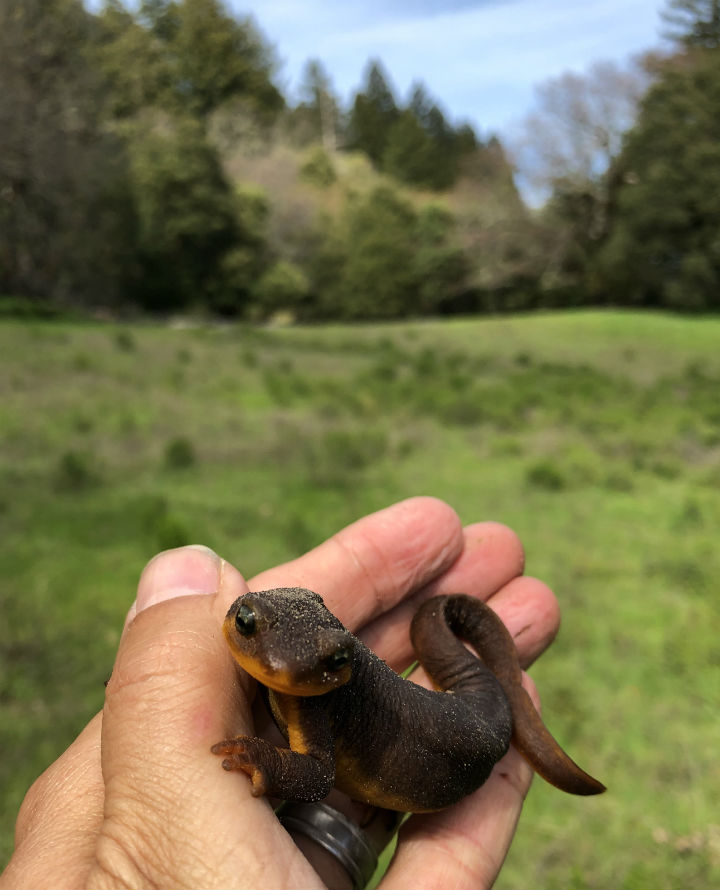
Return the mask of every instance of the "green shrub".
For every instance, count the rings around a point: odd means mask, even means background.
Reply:
[[[136,341],[134,335],[128,330],[121,328],[115,332],[114,338],[115,346],[119,351],[128,353],[136,351]]]
[[[527,468],[525,476],[526,483],[530,486],[548,491],[560,491],[567,487],[567,478],[560,468],[552,461],[545,459],[536,462]]]
[[[295,264],[284,260],[280,260],[268,269],[259,280],[253,289],[253,303],[261,317],[267,317],[280,310],[293,310],[301,307],[308,294],[309,288],[309,282],[304,272]]]
[[[300,170],[301,177],[307,182],[319,188],[327,188],[333,184],[337,179],[337,174],[335,168],[331,159],[327,152],[320,146],[315,146],[310,151]]]
[[[196,464],[196,455],[195,450],[190,440],[184,437],[176,437],[168,442],[164,451],[164,464],[167,469],[174,470],[184,470]]]
[[[87,455],[74,450],[69,450],[62,454],[57,463],[55,471],[55,484],[57,489],[64,492],[80,492],[88,489],[99,483],[100,477],[91,457]]]

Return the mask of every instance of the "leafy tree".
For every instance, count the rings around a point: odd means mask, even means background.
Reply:
[[[686,48],[711,49],[720,49],[720,0],[669,0],[667,8],[662,14],[668,26],[667,35]]]
[[[300,261],[308,283],[308,297],[303,306],[301,317],[316,320],[352,316],[346,309],[342,287],[348,251],[347,237],[335,219],[324,214],[319,216],[304,234],[303,254]]]
[[[611,225],[616,165],[625,134],[636,120],[638,106],[650,80],[646,61],[635,61],[626,66],[598,62],[585,74],[566,73],[539,86],[537,90],[537,107],[526,119],[515,152],[520,176],[535,191],[535,199],[546,201],[542,218],[545,266],[537,270],[546,290],[545,298],[552,301],[561,296],[575,303],[582,299],[581,291],[588,285],[587,276],[591,264]]]
[[[416,251],[412,262],[418,279],[418,300],[414,311],[424,314],[436,313],[452,307],[468,292],[470,268],[469,260],[457,237],[455,218],[448,210],[440,206],[431,204],[421,210],[418,216],[416,228]]]
[[[720,309],[720,204],[716,198],[720,193],[720,51],[703,51],[681,64],[672,64],[644,100],[637,126],[630,133],[618,165],[618,187],[614,226],[600,256],[599,273],[608,297],[643,305],[661,305],[687,309]]]
[[[106,112],[113,118],[123,118],[132,117],[148,106],[166,104],[172,93],[173,74],[164,44],[153,28],[146,27],[127,10],[119,0],[107,0],[96,19],[96,37],[92,51],[92,61],[104,78],[108,86],[106,98],[107,104]],[[164,34],[164,29],[158,27],[158,31]]]
[[[451,213],[438,205],[429,205],[418,211],[392,188],[381,185],[347,207],[341,239],[338,232],[324,242],[312,265],[311,282],[320,316],[340,318],[393,318],[420,315],[444,310],[453,305],[468,286],[468,263],[457,237],[455,221]]]
[[[64,302],[113,303],[132,260],[129,256],[133,212],[128,200],[122,146],[117,139],[105,132],[99,111],[103,103],[103,83],[88,63],[88,51],[94,36],[93,21],[77,0],[27,0],[21,4],[8,0],[0,0],[0,241],[0,290]]]
[[[271,119],[283,108],[284,100],[272,82],[273,64],[268,47],[264,43],[250,20],[238,21],[228,14],[218,0],[183,0],[177,6],[177,27],[170,44],[176,67],[176,91],[189,109],[204,117],[232,96],[242,95],[252,102],[255,110]]]
[[[414,267],[416,214],[412,206],[389,187],[379,186],[348,209],[346,241],[346,261],[337,288],[331,295],[334,304],[328,306],[328,315],[346,318],[391,318],[419,312],[417,292],[417,275]]]
[[[218,155],[206,141],[202,127],[191,119],[171,121],[145,129],[138,126],[131,141],[133,195],[139,220],[139,249],[143,270],[140,297],[145,308],[156,311],[208,306],[225,311],[239,311],[249,295],[248,266],[257,266],[261,240],[256,232],[244,231],[236,197],[222,170]]]
[[[380,167],[387,144],[389,131],[399,114],[395,99],[379,61],[375,60],[370,63],[366,73],[364,89],[356,95],[349,119],[349,147],[365,152],[375,165]]]
[[[140,4],[139,17],[140,22],[150,30],[154,37],[166,44],[170,43],[174,40],[178,30],[179,21],[178,16],[178,3],[174,0],[143,0]]]
[[[613,63],[595,63],[585,75],[569,72],[538,85],[536,92],[536,107],[523,122],[522,132],[514,147],[516,162],[524,179],[545,197],[558,189],[565,192],[575,190],[593,193],[602,201],[605,196],[605,175],[620,152],[624,135],[635,122],[639,103],[648,87],[650,79],[646,64],[641,60],[622,67]]]
[[[271,122],[284,106],[284,98],[273,83],[274,63],[271,51],[249,19],[238,20],[228,13],[220,0],[143,0],[136,15],[131,14],[119,0],[107,0],[99,16],[102,37],[97,62],[113,85],[116,115],[134,114],[145,105],[160,105],[164,110],[196,115],[202,120],[230,99],[243,97],[252,112]]]

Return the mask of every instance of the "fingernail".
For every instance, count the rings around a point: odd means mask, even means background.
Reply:
[[[136,599],[128,614],[127,621],[131,621],[138,613],[151,606],[177,597],[215,593],[219,590],[223,560],[212,550],[202,545],[190,545],[188,546],[163,552],[157,555],[146,565],[140,580]]]

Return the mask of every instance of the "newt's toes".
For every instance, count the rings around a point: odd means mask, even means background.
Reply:
[[[231,754],[222,761],[222,768],[227,771],[234,771],[241,770],[251,775],[255,768],[247,754],[243,749],[237,749],[221,753]]]

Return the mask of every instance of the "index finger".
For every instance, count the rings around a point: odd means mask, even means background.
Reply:
[[[248,582],[250,589],[255,590],[294,586],[309,588],[322,595],[329,609],[353,631],[375,617],[387,611],[411,592],[431,582],[452,565],[462,551],[464,540],[460,521],[456,513],[444,502],[432,497],[413,497],[358,520],[301,557],[259,574]]]

